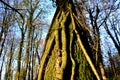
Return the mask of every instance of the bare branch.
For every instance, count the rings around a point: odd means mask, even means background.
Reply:
[[[19,9],[16,9],[5,2],[6,1],[0,0],[0,2],[12,9],[14,11],[18,13],[23,20],[23,15],[17,10]]]

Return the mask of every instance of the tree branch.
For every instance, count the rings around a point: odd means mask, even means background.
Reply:
[[[23,20],[23,15],[16,9],[5,2],[6,1],[0,0],[0,2],[12,9],[14,11],[18,13]]]

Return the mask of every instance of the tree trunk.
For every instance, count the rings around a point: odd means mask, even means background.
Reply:
[[[96,80],[96,79],[100,80],[100,78],[97,71],[96,70],[92,61],[93,61],[93,57],[92,54],[86,34],[85,30],[84,30],[86,26],[83,26],[79,20],[77,18],[76,12],[72,0],[62,0],[61,3],[59,3],[54,17],[48,33],[47,36],[43,53],[42,57],[40,61],[40,65],[38,77],[38,80]]]
[[[11,44],[10,55],[10,59],[8,59],[8,63],[6,71],[7,72],[6,75],[7,73],[6,80],[12,80],[12,75],[13,77],[12,72],[13,74],[12,67],[12,62],[14,51],[14,38],[12,39],[13,41]]]
[[[24,44],[24,41],[25,35],[21,30],[21,36],[22,38],[20,44],[20,49],[18,55],[17,68],[18,76],[18,80],[19,80],[23,77],[19,76],[21,75],[21,60],[22,52]]]
[[[115,40],[116,36],[113,36],[108,27],[108,25],[105,21],[105,27],[104,27],[106,31],[112,40],[117,50],[119,55],[120,55],[120,44],[119,46],[120,43]]]

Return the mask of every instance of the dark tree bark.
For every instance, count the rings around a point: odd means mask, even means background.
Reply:
[[[101,80],[96,69],[95,69],[94,65],[92,52],[88,41],[87,34],[85,29],[86,26],[81,23],[81,22],[83,22],[78,20],[74,5],[73,4],[72,0],[59,0],[59,1],[57,4],[57,9],[52,22],[50,28],[48,32],[42,57],[40,61],[40,65],[38,77],[38,80],[94,80],[96,79]]]
[[[120,55],[120,41],[118,39],[117,33],[113,30],[115,29],[114,26],[116,25],[112,25],[113,31],[115,35],[115,36],[112,34],[108,27],[108,25],[106,21],[105,23],[105,27],[104,27],[106,31],[112,40],[117,50],[119,55]]]

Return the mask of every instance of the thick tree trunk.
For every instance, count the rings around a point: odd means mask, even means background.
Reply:
[[[84,28],[86,26],[82,26],[82,24],[78,21],[72,0],[63,1],[65,0],[63,0],[60,5],[58,4],[57,10],[54,17],[48,33],[47,36],[45,46],[44,48],[42,57],[40,61],[40,65],[38,77],[38,80],[96,80],[96,79],[100,80],[100,78],[94,66],[92,60],[93,62],[92,54],[86,34]]]

